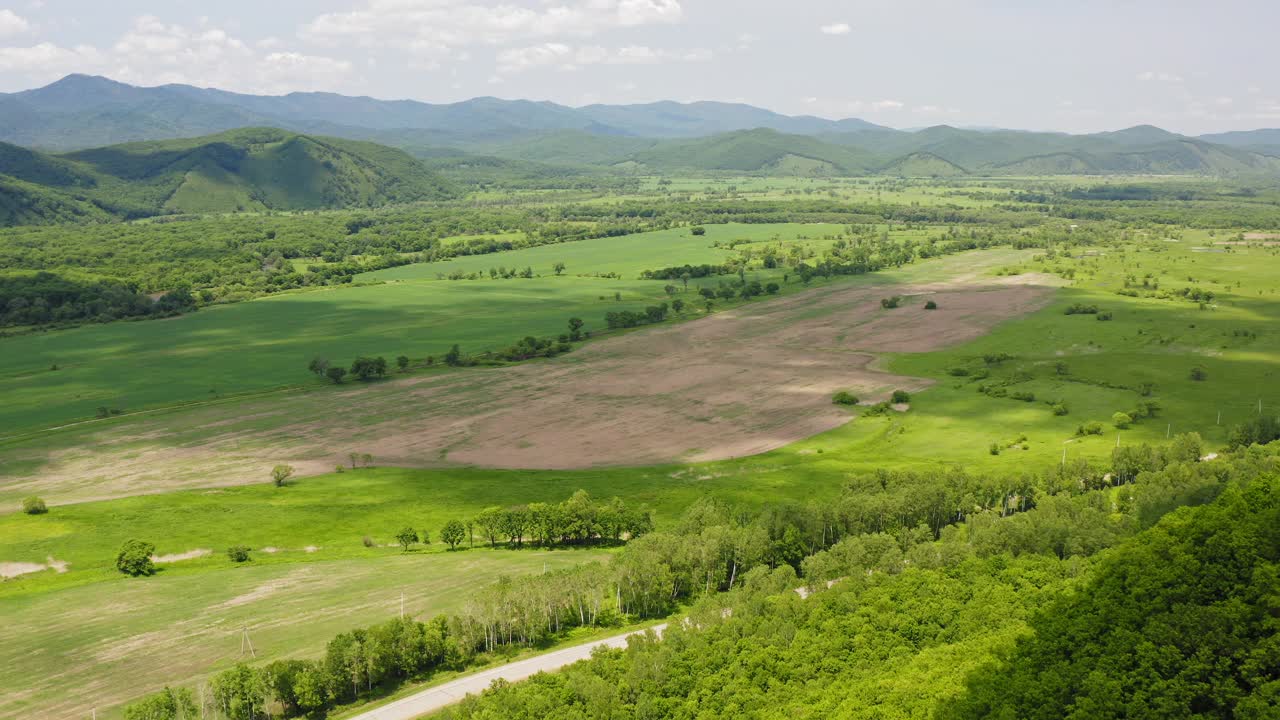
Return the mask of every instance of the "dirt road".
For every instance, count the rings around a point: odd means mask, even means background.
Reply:
[[[590,657],[593,650],[598,647],[623,648],[629,636],[645,633],[647,629],[623,634],[558,650],[531,658],[510,663],[456,679],[442,685],[436,686],[381,707],[353,717],[347,720],[411,720],[461,701],[466,695],[480,693],[496,679],[517,682],[540,672],[550,672]],[[649,628],[661,635],[667,623]]]

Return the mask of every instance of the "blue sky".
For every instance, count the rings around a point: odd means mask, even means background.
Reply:
[[[180,82],[259,94],[311,90],[446,102],[484,95],[550,100],[571,105],[703,99],[747,102],[790,114],[862,118],[900,128],[946,123],[1090,132],[1148,123],[1187,133],[1280,126],[1280,64],[1271,48],[1280,19],[1280,1],[1044,0],[792,0],[414,0],[167,0],[24,0],[8,4],[0,0],[0,92],[39,86],[71,72],[98,74],[140,85]]]

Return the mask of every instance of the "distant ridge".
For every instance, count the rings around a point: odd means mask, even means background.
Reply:
[[[566,177],[565,173],[737,173],[802,176],[874,174],[938,176],[1032,174],[1199,174],[1217,176],[1280,176],[1280,129],[1190,137],[1148,125],[1086,135],[938,125],[907,132],[856,119],[830,120],[809,116],[789,116],[745,104],[710,102],[569,106],[548,102],[482,97],[446,105],[313,92],[264,97],[175,84],[144,89],[97,76],[71,75],[45,87],[0,96],[0,142],[61,152],[128,143],[199,137],[250,127],[272,127],[307,136],[366,141],[403,150],[445,171],[474,169],[490,178],[505,173]]]

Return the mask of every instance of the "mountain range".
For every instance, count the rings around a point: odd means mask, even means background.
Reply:
[[[99,77],[72,75],[42,88],[0,95],[0,149],[0,221],[9,224],[35,218],[137,217],[164,213],[364,206],[451,196],[453,182],[543,181],[602,174],[724,173],[799,176],[885,175],[910,176],[1108,174],[1195,174],[1280,177],[1280,128],[1189,137],[1148,125],[1088,135],[937,126],[905,132],[859,120],[788,116],[743,104],[708,102],[570,107],[549,102],[480,98],[449,104],[381,100],[324,93],[255,96],[181,85],[138,87]]]

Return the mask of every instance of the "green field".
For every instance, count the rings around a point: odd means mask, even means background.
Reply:
[[[221,306],[162,321],[124,322],[6,338],[0,362],[0,388],[8,401],[0,409],[0,436],[92,418],[100,406],[130,411],[218,399],[222,396],[316,383],[305,370],[308,362],[318,355],[343,364],[358,355],[440,357],[456,342],[469,354],[500,349],[527,335],[554,336],[564,332],[569,317],[583,317],[589,329],[600,329],[607,310],[639,310],[665,300],[664,282],[637,280],[640,270],[670,265],[722,262],[729,252],[710,248],[711,243],[739,238],[789,240],[838,230],[837,226],[722,226],[712,226],[702,238],[677,230],[584,241],[437,263],[405,266],[371,274],[370,281],[399,280],[385,284],[317,289]],[[436,273],[458,268],[480,272],[497,265],[521,268],[532,265],[541,278],[436,282]],[[553,276],[551,264],[562,260],[569,266],[562,277]],[[619,272],[621,280],[576,275]]]
[[[95,706],[99,717],[120,717],[120,702],[168,684],[192,686],[241,659],[262,661],[319,655],[330,637],[349,628],[384,621],[401,611],[420,618],[460,609],[476,589],[506,576],[543,572],[607,557],[596,551],[514,551],[477,549],[454,552],[404,552],[387,547],[356,557],[333,557],[325,547],[309,554],[296,547],[282,550],[279,555],[308,555],[308,563],[273,562],[274,556],[258,552],[254,561],[234,567],[221,552],[211,558],[169,564],[156,576],[144,579],[116,577],[85,585],[3,599],[3,618],[22,629],[0,647],[0,687],[5,688],[6,700],[0,718],[52,717]],[[241,638],[247,630],[253,656]]]

